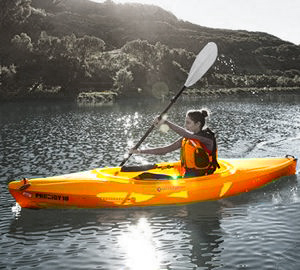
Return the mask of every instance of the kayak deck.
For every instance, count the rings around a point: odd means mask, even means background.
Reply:
[[[295,174],[297,159],[288,156],[281,158],[225,159],[219,161],[220,167],[214,174],[200,177],[184,178],[179,177],[180,162],[168,162],[157,164],[156,168],[143,171],[123,172],[120,167],[100,168],[88,171],[51,177],[17,181],[10,182],[8,187],[11,194],[22,207],[35,208],[104,208],[115,207],[120,208],[136,206],[145,206],[175,204],[184,204],[209,200],[215,200],[245,192],[261,187],[283,176]],[[151,179],[139,180],[134,178],[145,172],[155,174],[169,175],[172,179],[164,180]]]

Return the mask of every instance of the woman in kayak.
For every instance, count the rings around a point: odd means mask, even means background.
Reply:
[[[213,173],[219,165],[217,162],[217,148],[214,133],[208,128],[204,129],[205,123],[205,119],[208,115],[207,110],[191,110],[187,112],[185,120],[185,129],[165,119],[155,119],[155,125],[158,126],[165,124],[182,137],[177,140],[168,146],[148,149],[131,149],[129,153],[142,154],[147,154],[162,155],[181,148],[181,166],[182,170],[181,175],[184,177],[193,177],[207,175]]]

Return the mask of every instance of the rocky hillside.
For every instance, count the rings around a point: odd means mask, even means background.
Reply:
[[[172,14],[158,7],[138,4],[116,4],[110,0],[102,4],[97,3],[86,0],[76,0],[54,1],[50,3],[43,0],[34,0],[33,5],[37,7],[45,9],[49,15],[46,20],[51,27],[49,34],[62,36],[73,33],[79,36],[88,35],[95,36],[105,41],[107,51],[121,47],[129,41],[139,39],[146,40],[150,43],[160,42],[166,45],[170,48],[182,48],[195,53],[209,41],[213,41],[217,43],[221,54],[233,60],[233,65],[237,73],[250,73],[254,74],[263,73],[267,73],[278,70],[283,71],[295,69],[300,70],[300,47],[280,39],[267,33],[229,30],[221,29],[214,29],[200,26],[187,22],[179,20]]]
[[[154,86],[163,85],[165,89],[178,89],[184,81],[195,56],[206,43],[213,41],[219,46],[219,56],[213,68],[194,88],[214,89],[218,87],[233,88],[300,87],[300,46],[282,40],[266,33],[207,28],[177,19],[173,14],[155,6],[136,4],[117,4],[109,0],[103,3],[97,3],[85,0],[2,0],[0,8],[0,99],[20,97],[76,97],[80,91],[95,91],[110,90],[121,95],[152,95]]]

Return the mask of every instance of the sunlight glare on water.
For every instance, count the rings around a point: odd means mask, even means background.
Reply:
[[[126,231],[125,230],[119,238],[119,242],[121,246],[127,254],[127,265],[130,270],[141,270],[139,269],[148,270],[160,270],[160,256],[155,245],[150,224],[149,223],[146,218],[139,218],[137,225],[129,225]]]

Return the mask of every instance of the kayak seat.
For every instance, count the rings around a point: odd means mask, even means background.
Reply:
[[[139,175],[134,177],[133,179],[140,180],[170,180],[175,179],[172,176],[163,174],[157,174],[148,172],[144,172],[140,174]]]

